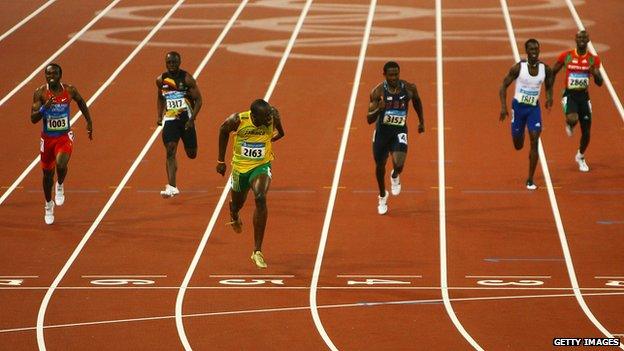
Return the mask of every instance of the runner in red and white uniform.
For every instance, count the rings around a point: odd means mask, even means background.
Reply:
[[[566,131],[568,136],[572,136],[574,126],[579,122],[581,129],[581,135],[579,148],[575,157],[577,163],[581,172],[588,172],[589,168],[585,160],[585,152],[589,144],[592,115],[592,109],[588,91],[590,76],[593,76],[595,84],[602,87],[603,79],[599,70],[601,63],[599,57],[588,52],[589,35],[584,29],[576,34],[576,49],[569,50],[561,53],[553,67],[553,73],[554,77],[565,66],[566,70],[565,81],[565,89],[562,100],[563,109],[566,116]]]
[[[45,76],[47,83],[35,90],[31,114],[31,120],[34,125],[42,119],[43,125],[40,142],[41,165],[43,170],[43,188],[46,201],[44,219],[46,224],[52,224],[54,220],[54,205],[61,206],[64,202],[64,182],[67,172],[68,164],[72,151],[74,137],[70,124],[70,103],[73,98],[87,121],[86,127],[89,139],[92,139],[92,122],[88,107],[76,88],[68,84],[61,83],[62,69],[58,64],[52,63],[45,67]],[[55,170],[58,174],[55,190],[55,202],[52,201],[52,188],[54,181]]]

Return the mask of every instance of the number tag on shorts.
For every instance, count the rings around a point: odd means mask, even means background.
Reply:
[[[568,89],[586,89],[589,85],[589,75],[586,73],[571,73],[568,77]]]
[[[67,115],[55,118],[49,118],[46,120],[47,126],[47,130],[52,131],[63,131],[68,129],[69,127],[69,119]]]
[[[398,133],[397,136],[399,143],[406,144],[406,145],[408,144],[407,137],[407,133]]]
[[[265,143],[252,143],[244,142],[241,146],[241,155],[246,158],[256,160],[260,160],[264,159],[265,155]]]
[[[386,125],[400,126],[404,126],[405,124],[406,116],[404,115],[397,115],[388,113],[384,115],[382,123]]]

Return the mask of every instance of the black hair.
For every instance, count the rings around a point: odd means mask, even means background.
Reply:
[[[389,61],[384,64],[383,69],[384,74],[388,72],[386,71],[391,68],[396,68],[400,70],[399,64],[393,61]]]
[[[539,47],[540,46],[539,42],[535,39],[533,38],[528,39],[525,43],[525,50],[528,50],[528,46],[530,43],[534,43],[535,44]]]
[[[54,67],[58,69],[59,73],[59,74],[62,78],[62,69],[60,65],[56,63],[50,63],[46,66],[45,70],[47,71],[47,68],[50,67]]]
[[[253,101],[250,107],[251,113],[256,116],[262,116],[266,115],[269,111],[270,107],[269,103],[262,99],[258,99],[254,101]]]
[[[166,56],[166,57],[170,55],[178,57],[180,59],[181,59],[181,55],[177,52],[175,51],[171,51],[167,53]]]

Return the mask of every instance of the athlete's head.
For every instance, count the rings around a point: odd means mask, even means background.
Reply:
[[[577,50],[580,51],[584,53],[587,49],[588,44],[590,40],[588,33],[584,30],[582,30],[576,33],[575,39],[577,47]]]
[[[399,77],[400,69],[398,63],[397,63],[393,61],[389,61],[384,64],[383,71],[384,77],[385,77],[388,84],[393,87],[397,86],[399,81]]]
[[[253,101],[250,107],[252,121],[256,126],[260,125],[264,125],[268,126],[272,123],[271,107],[267,101],[260,99],[256,99],[258,100]]]
[[[540,46],[539,42],[535,39],[531,38],[532,39],[528,39],[525,43],[525,49],[527,56],[529,62],[534,64],[534,63],[538,61],[540,50]]]
[[[51,63],[46,66],[46,67],[44,72],[47,83],[52,86],[57,86],[60,82],[62,75],[62,70],[61,66],[55,63]]]
[[[166,53],[166,60],[165,58],[166,65],[168,72],[173,74],[178,73],[181,62],[181,57],[179,53],[174,51],[173,51]]]

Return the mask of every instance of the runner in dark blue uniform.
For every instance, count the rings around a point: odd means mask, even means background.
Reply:
[[[415,84],[399,79],[400,68],[396,62],[390,61],[385,64],[383,69],[385,81],[377,85],[371,92],[367,120],[369,124],[377,123],[373,136],[373,154],[376,166],[376,177],[379,189],[378,204],[378,214],[385,214],[387,210],[387,203],[388,193],[385,188],[385,168],[388,156],[392,154],[393,170],[390,175],[392,195],[398,195],[402,189],[399,176],[403,169],[408,146],[407,118],[409,101],[411,101],[419,119],[418,132],[424,133],[424,118],[421,101]]]

